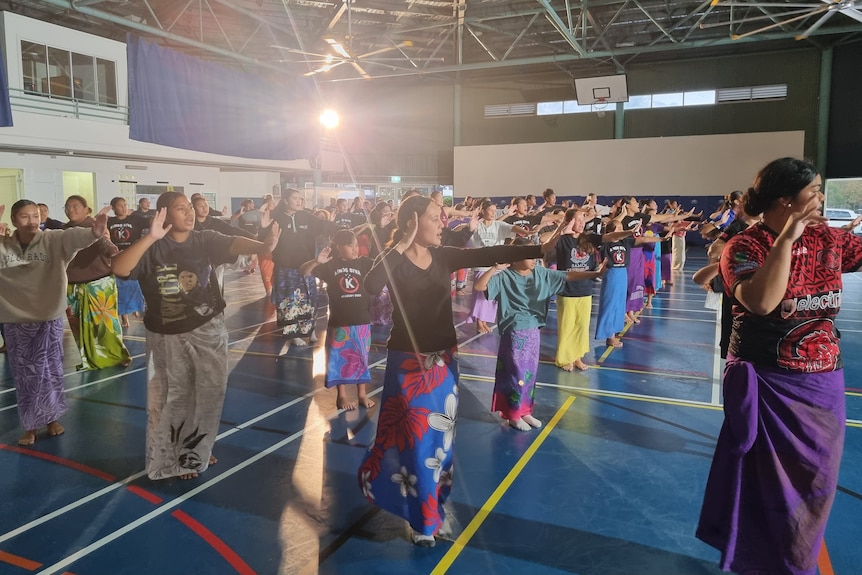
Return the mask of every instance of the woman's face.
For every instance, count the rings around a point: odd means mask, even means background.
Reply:
[[[821,190],[822,186],[822,177],[818,175],[791,200],[791,209],[795,211],[804,209],[814,197],[818,202],[818,209],[822,210],[824,201],[824,196]]]
[[[79,223],[88,217],[89,211],[87,207],[78,200],[68,200],[65,205],[65,213],[70,222],[75,223]]]
[[[193,203],[194,211],[196,217],[202,219],[206,217],[209,213],[209,209],[208,205],[206,201],[202,199],[196,199]]]
[[[443,226],[440,217],[440,211],[438,206],[432,202],[430,202],[424,213],[418,218],[418,226],[416,235],[414,241],[426,247],[431,246],[440,246],[442,239],[442,230]]]
[[[351,260],[359,258],[359,246],[358,242],[355,238],[352,243],[348,245],[337,245],[336,250],[340,258],[344,260]]]
[[[497,210],[495,205],[492,204],[486,208],[482,210],[482,218],[487,221],[493,220],[496,218]]]
[[[302,197],[297,193],[293,193],[288,195],[286,199],[286,204],[288,212],[292,213],[300,211],[303,209],[303,204]]]
[[[191,204],[187,198],[183,197],[177,197],[169,207],[166,214],[165,223],[173,225],[173,231],[184,232],[193,231],[195,222],[195,212]]]

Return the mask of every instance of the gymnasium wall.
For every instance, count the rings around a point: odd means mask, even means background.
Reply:
[[[764,165],[777,157],[802,155],[805,133],[794,131],[608,140],[455,147],[454,184],[456,197],[471,196],[509,197],[530,194],[539,195],[544,188],[553,188],[559,197],[582,197],[591,192],[610,197],[629,195],[648,197],[680,196],[684,197],[719,196],[750,186],[756,172]]]

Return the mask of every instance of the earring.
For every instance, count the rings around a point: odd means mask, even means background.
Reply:
[[[786,207],[791,207],[792,205],[793,204],[790,203],[786,204]]]

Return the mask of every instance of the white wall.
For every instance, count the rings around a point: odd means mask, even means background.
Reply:
[[[639,197],[678,195],[721,195],[750,186],[757,171],[773,159],[786,156],[803,157],[804,131],[630,139],[456,147],[454,154],[454,186],[457,197],[472,196],[508,197],[530,194],[538,195],[546,188],[553,188],[559,196],[584,196],[590,192],[612,196],[633,195]]]

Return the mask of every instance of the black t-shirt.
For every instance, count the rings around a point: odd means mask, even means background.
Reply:
[[[203,325],[224,310],[225,306],[214,270],[218,265],[235,262],[237,257],[229,254],[233,238],[211,230],[201,231],[192,231],[185,242],[179,243],[166,236],[151,246],[132,271],[129,278],[139,280],[146,303],[144,322],[147,329],[153,332],[167,334],[187,333]]]
[[[365,215],[347,212],[335,214],[332,221],[340,228],[345,229],[350,229],[360,225],[366,221],[364,216]]]
[[[332,222],[318,218],[309,212],[304,210],[291,214],[284,213],[281,203],[278,208],[272,212],[272,218],[280,224],[281,234],[272,256],[277,267],[291,269],[299,269],[305,261],[315,258],[323,241],[317,237],[335,234],[340,228]],[[261,241],[265,240],[271,232],[271,226],[260,230]]]
[[[110,235],[110,240],[122,251],[126,249],[143,236],[145,230],[149,229],[149,221],[135,213],[134,213],[123,219],[115,217],[108,218],[108,228]]]
[[[607,268],[627,268],[630,262],[630,249],[634,247],[636,240],[632,237],[627,237],[615,242],[606,242],[602,244],[601,249],[602,257],[607,260]]]
[[[634,237],[640,237],[644,235],[651,218],[651,216],[643,213],[637,213],[631,216],[625,216],[621,221],[624,231],[635,230]],[[639,220],[641,224],[638,228],[637,223]]]
[[[584,230],[585,233],[600,233],[601,221],[602,221],[600,217],[598,217],[585,221]]]
[[[556,255],[557,269],[563,271],[592,271],[596,269],[597,265],[595,246],[601,245],[601,236],[594,234],[582,234],[577,237],[568,233],[560,237],[556,246]],[[591,295],[593,287],[593,279],[567,281],[560,295],[568,297],[581,297]]]
[[[526,229],[530,229],[540,223],[543,217],[541,214],[527,215],[521,216],[514,214],[506,217],[503,221],[509,224],[522,227]]]
[[[364,280],[372,266],[373,260],[368,257],[360,257],[350,261],[335,257],[328,262],[315,267],[312,273],[326,283],[329,300],[330,316],[327,324],[331,327],[341,327],[366,324],[370,324],[370,297],[364,288]]]

